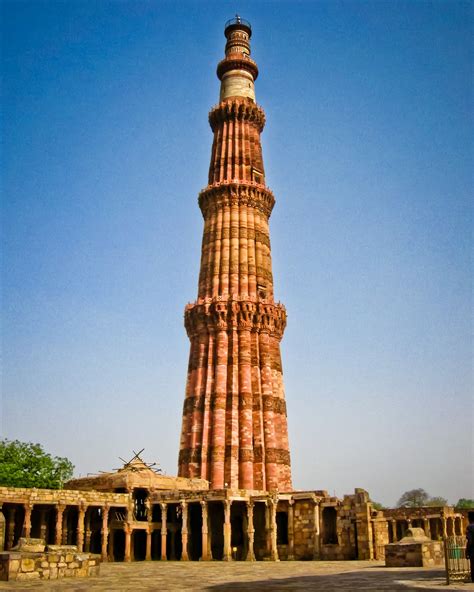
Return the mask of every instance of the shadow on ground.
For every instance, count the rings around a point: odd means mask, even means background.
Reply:
[[[232,582],[210,586],[204,589],[210,592],[225,592],[292,591],[350,592],[359,591],[384,592],[405,591],[409,590],[440,591],[445,585],[444,572],[439,570],[419,571],[412,572],[408,571],[392,571],[368,568],[360,571],[319,575],[303,576],[247,582]],[[470,585],[466,587],[466,592],[471,589]]]

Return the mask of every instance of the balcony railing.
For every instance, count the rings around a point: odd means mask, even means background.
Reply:
[[[229,19],[225,24],[225,29],[226,29],[231,26],[240,25],[242,25],[251,30],[251,26],[250,22],[246,20],[241,18],[240,16],[236,15],[233,19]]]

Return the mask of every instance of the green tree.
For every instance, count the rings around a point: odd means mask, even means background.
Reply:
[[[420,488],[407,491],[403,493],[399,500],[398,499],[397,507],[418,507],[425,506],[430,498],[429,494],[424,490],[424,489]]]
[[[5,439],[0,442],[0,486],[21,487],[29,487],[58,489],[62,488],[64,482],[72,477],[74,466],[67,458],[59,457],[53,457],[44,451],[40,444],[24,443],[17,440],[12,441]]]
[[[447,499],[440,496],[436,496],[434,497],[430,497],[426,504],[428,506],[434,506],[439,507],[448,505],[448,503]]]
[[[469,509],[474,510],[474,499],[460,498],[457,503],[456,502],[455,508],[460,510],[463,509]]]
[[[379,511],[385,509],[385,506],[382,504],[378,502],[371,500],[370,501],[373,509]]]

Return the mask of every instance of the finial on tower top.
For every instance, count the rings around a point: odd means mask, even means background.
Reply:
[[[234,30],[238,29],[242,30],[242,29],[247,31],[249,38],[251,37],[252,31],[251,24],[246,20],[241,18],[237,13],[234,18],[229,20],[225,24],[225,28],[224,32],[226,37],[228,38],[228,33],[230,33]]]

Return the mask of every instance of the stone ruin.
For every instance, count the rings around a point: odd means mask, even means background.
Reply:
[[[68,577],[87,577],[99,574],[101,559],[99,555],[89,553],[79,552],[77,546],[71,545],[46,545],[44,539],[39,539],[22,537],[10,551],[0,552],[0,581],[24,581],[44,579],[50,580]]]
[[[434,541],[427,536],[422,528],[408,528],[405,535],[400,541],[386,545],[385,550],[385,563],[387,567],[427,567],[440,566],[444,565],[444,550],[442,541]]]

